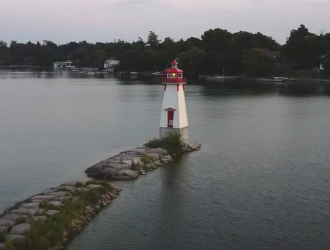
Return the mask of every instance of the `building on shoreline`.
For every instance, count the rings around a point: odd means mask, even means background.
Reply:
[[[104,64],[104,66],[105,70],[109,72],[113,72],[114,71],[114,67],[119,65],[120,64],[120,60],[116,60],[113,56],[112,58],[107,59]]]

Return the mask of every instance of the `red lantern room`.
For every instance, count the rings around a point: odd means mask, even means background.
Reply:
[[[162,78],[164,79],[162,80],[164,84],[167,83],[172,83],[177,84],[184,83],[185,85],[187,79],[183,78],[183,72],[182,70],[177,68],[178,63],[177,62],[175,59],[171,64],[172,66],[171,68],[166,70],[166,78]]]

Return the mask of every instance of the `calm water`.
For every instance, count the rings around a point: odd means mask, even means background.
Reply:
[[[330,239],[330,153],[330,97],[320,96],[287,96],[279,94],[277,90],[262,91],[226,90],[212,86],[188,85],[186,95],[191,138],[203,144],[202,151],[182,156],[169,166],[158,170],[140,178],[136,181],[116,184],[124,189],[120,196],[93,221],[70,245],[69,250],[148,249],[152,250],[189,249],[329,249]],[[160,110],[163,92],[161,86],[138,81],[122,82],[109,78],[78,78],[54,72],[45,73],[7,72],[0,72],[0,209],[4,210],[8,206],[49,186],[55,186],[62,182],[85,178],[83,171],[91,165],[128,148],[138,146],[157,135]]]

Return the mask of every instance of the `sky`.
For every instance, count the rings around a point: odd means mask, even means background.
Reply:
[[[49,40],[61,44],[73,41],[104,42],[110,42],[118,38],[129,42],[136,41],[140,37],[146,41],[149,31],[153,31],[162,39],[170,37],[177,41],[182,38],[199,37],[207,30],[217,28],[226,29],[231,32],[246,31],[254,33],[259,32],[272,37],[281,44],[285,43],[286,39],[292,29],[297,29],[302,23],[312,32],[317,34],[330,32],[330,0],[0,0],[0,39],[9,43],[12,39],[20,42]]]

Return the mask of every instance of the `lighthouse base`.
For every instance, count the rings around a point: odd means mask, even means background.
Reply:
[[[162,138],[166,137],[169,132],[179,132],[181,134],[182,138],[183,141],[187,141],[189,139],[188,134],[188,127],[180,128],[172,128],[164,127],[160,127],[160,138]]]

